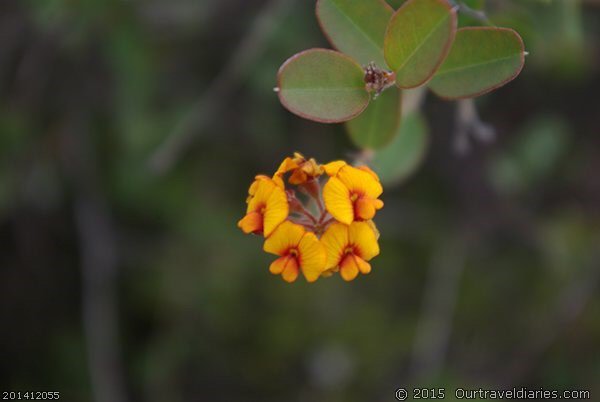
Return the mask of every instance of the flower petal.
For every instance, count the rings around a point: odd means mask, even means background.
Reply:
[[[264,251],[275,255],[284,256],[290,248],[297,248],[305,232],[304,228],[301,225],[295,224],[289,221],[285,221],[279,225],[269,237],[265,240],[263,248]]]
[[[295,258],[288,255],[287,256],[283,256],[278,258],[270,264],[269,269],[269,271],[273,274],[277,275],[282,273],[290,262],[290,260],[294,259],[295,261]]]
[[[317,177],[323,174],[324,170],[323,167],[318,164],[314,158],[311,158],[303,164],[302,169],[306,174],[312,177]]]
[[[243,217],[238,223],[238,227],[246,234],[253,233],[260,233],[263,229],[263,216],[258,212],[250,212]]]
[[[323,165],[323,167],[326,173],[330,176],[335,176],[341,168],[347,164],[346,162],[339,160],[341,161],[334,161]]]
[[[367,261],[378,255],[380,251],[378,243],[377,244],[376,234],[369,224],[365,222],[353,222],[348,229],[348,235],[350,244],[354,245],[356,255]]]
[[[350,281],[356,278],[359,272],[359,268],[353,254],[349,254],[345,256],[340,264],[340,274],[345,281]]]
[[[256,192],[259,182],[258,180],[254,180],[251,184],[248,190],[247,204],[252,198],[253,198]]]
[[[356,218],[362,220],[369,220],[373,218],[376,212],[374,200],[367,197],[361,197],[354,203],[355,209],[354,207]]]
[[[346,186],[336,177],[331,177],[324,186],[323,195],[324,200],[327,211],[337,220],[346,224],[350,224],[354,218],[354,212],[352,203],[350,199],[350,192],[347,186]]]
[[[282,277],[286,282],[290,283],[294,282],[297,278],[299,273],[298,265],[298,261],[295,257],[291,257],[285,267],[282,273]]]
[[[354,254],[354,259],[357,266],[359,270],[362,274],[367,274],[371,272],[371,265],[360,257],[355,255]]]
[[[269,180],[271,179],[267,176],[259,174],[255,176],[255,179],[251,184],[248,191],[249,197],[249,199],[253,197],[255,194],[259,184],[262,180]]]
[[[340,169],[337,176],[348,188],[350,192],[354,192],[369,196],[371,198],[375,199],[379,197],[383,191],[381,184],[369,173],[363,170],[348,165]]]
[[[272,180],[268,178],[262,178],[261,176],[257,176],[257,178],[250,188],[249,192],[255,192],[251,194],[252,198],[248,201],[247,213],[255,211],[260,211],[260,209],[266,206],[267,202],[273,191],[276,186]]]
[[[368,173],[378,182],[380,181],[379,177],[372,169],[365,165],[361,165],[363,166],[359,166],[358,169],[362,170]]]
[[[281,175],[277,174],[275,174],[272,178],[273,182],[279,187],[283,189],[285,189],[285,185]]]
[[[264,233],[266,237],[271,235],[274,229],[286,219],[289,213],[289,207],[286,194],[284,190],[273,184],[273,189],[267,201],[264,214]]]
[[[305,277],[308,282],[313,282],[317,280],[325,268],[326,258],[326,254],[325,249],[313,232],[306,232],[299,244],[300,266]]]
[[[328,269],[324,271],[323,271],[321,275],[323,277],[327,278],[333,276],[334,273],[338,271],[339,271],[339,269],[337,270],[332,269]]]
[[[380,233],[374,222],[371,220],[367,220],[369,221],[365,221],[373,231],[374,231],[376,240],[378,240],[380,236]]]
[[[298,167],[298,165],[294,160],[293,158],[287,157],[286,157],[282,163],[281,163],[276,172],[276,175],[281,175],[288,172],[289,171]]]
[[[321,242],[325,248],[327,256],[325,267],[327,269],[332,269],[338,266],[342,258],[345,248],[348,247],[348,228],[346,225],[339,223],[332,223],[321,237]]]
[[[288,180],[290,184],[297,185],[306,182],[308,177],[306,173],[301,169],[296,169],[289,178]]]

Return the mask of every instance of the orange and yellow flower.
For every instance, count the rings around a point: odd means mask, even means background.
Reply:
[[[344,280],[350,281],[356,278],[359,273],[366,274],[371,273],[371,266],[367,261],[378,255],[380,250],[377,241],[377,235],[372,225],[367,222],[354,222],[349,225],[345,225],[341,223],[333,223],[322,236],[321,241],[326,250],[327,256],[326,266],[326,271],[333,272],[339,271]]]
[[[320,277],[330,276],[337,271],[346,282],[355,279],[359,273],[368,274],[371,270],[370,260],[379,254],[378,232],[372,220],[377,210],[383,208],[383,203],[379,198],[383,190],[376,173],[366,166],[354,167],[343,161],[336,161],[322,166],[313,159],[308,159],[296,152],[293,157],[286,158],[272,177],[261,175],[256,176],[248,191],[246,215],[238,222],[238,226],[246,233],[264,234],[265,239],[263,250],[279,257],[269,265],[270,272],[281,276],[286,282],[294,282],[301,272],[308,282],[314,282]],[[293,187],[286,190],[284,176],[289,173],[287,182]],[[323,187],[320,178],[325,172],[327,180]],[[298,199],[297,192],[304,194]]]
[[[293,223],[289,221],[285,221],[267,238],[264,244],[264,251],[280,256],[269,267],[270,272],[276,275],[281,274],[284,280],[291,283],[295,281],[301,271],[308,282],[313,282],[317,280],[325,268],[326,259],[326,255],[324,247],[314,233],[306,231],[303,226]]]
[[[289,213],[289,206],[285,192],[277,183],[267,176],[258,175],[250,186],[246,215],[238,222],[238,226],[246,233],[264,234],[265,237],[269,236],[287,217]]]
[[[274,179],[276,180],[280,179],[285,173],[292,172],[288,180],[290,184],[297,185],[304,183],[310,179],[317,178],[322,175],[324,171],[322,167],[316,162],[314,158],[306,159],[302,154],[295,152],[293,157],[287,157],[280,165],[275,174]]]
[[[382,208],[384,204],[378,197],[382,194],[383,190],[378,177],[372,170],[365,166],[357,168],[349,165],[342,161],[336,161],[325,165],[324,168],[327,173],[331,177],[323,189],[323,197],[327,211],[338,221],[347,225],[355,221],[362,221],[371,220],[375,215],[376,211]]]

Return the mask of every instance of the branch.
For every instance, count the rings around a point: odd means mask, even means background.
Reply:
[[[427,90],[425,86],[417,88],[402,91],[402,117],[415,113],[421,109],[425,101],[427,93]]]
[[[178,122],[173,130],[155,151],[149,160],[148,164],[153,171],[160,174],[168,172],[182,155],[197,138],[208,123],[217,113],[250,66],[260,58],[272,33],[282,22],[285,17],[291,10],[295,0],[269,0],[255,19],[248,32],[245,34],[225,66],[221,70],[198,100],[194,103],[187,114]]]
[[[467,240],[465,235],[458,235],[443,246],[433,257],[429,271],[429,277],[424,294],[422,307],[414,338],[411,367],[411,376],[417,380],[437,376],[442,368],[446,356],[448,341],[451,335],[453,318],[460,282],[465,266],[467,254]]]
[[[491,26],[495,26],[490,20],[485,12],[481,10],[476,10],[472,8],[467,5],[462,1],[453,1],[456,7],[458,7],[460,12],[473,18],[481,22],[486,25]]]
[[[478,113],[473,99],[466,99],[457,101],[456,118],[456,124],[454,140],[454,148],[456,153],[460,155],[467,154],[471,147],[469,136],[484,143],[491,143],[495,138],[495,131],[492,126],[482,121]]]
[[[90,133],[86,126],[87,114],[73,106],[64,129],[64,139],[61,154],[63,168],[75,191],[74,213],[79,240],[82,277],[82,316],[93,397],[95,402],[127,402],[119,340],[117,285],[118,258],[116,236],[109,210],[99,185],[94,153],[89,142]]]
[[[126,402],[120,354],[116,286],[117,260],[113,230],[107,210],[92,198],[82,197],[76,201],[75,210],[77,228],[80,240],[82,273],[83,278],[82,289],[83,319],[92,386],[96,402]]]

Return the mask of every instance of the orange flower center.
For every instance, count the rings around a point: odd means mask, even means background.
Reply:
[[[297,249],[293,248],[288,251],[288,255],[290,255],[294,257],[297,257],[298,255],[299,254]]]
[[[257,212],[258,212],[262,215],[264,215],[266,211],[266,204],[261,204],[257,206],[256,211]]]

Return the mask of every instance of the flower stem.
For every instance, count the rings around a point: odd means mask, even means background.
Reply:
[[[323,203],[320,196],[318,196],[314,198],[316,202],[320,213],[322,216],[325,212],[326,213]]]
[[[318,223],[319,221],[320,225],[326,218],[330,216],[327,210],[322,210],[319,219]]]
[[[316,218],[302,205],[300,203],[298,210],[299,214],[300,213],[309,219],[313,224],[317,224],[318,222]]]
[[[316,227],[313,225],[307,223],[299,222],[302,226],[310,231],[315,232],[317,231]]]
[[[336,220],[332,217],[330,217],[330,218],[319,224],[324,228],[326,227],[331,223],[335,221]]]

